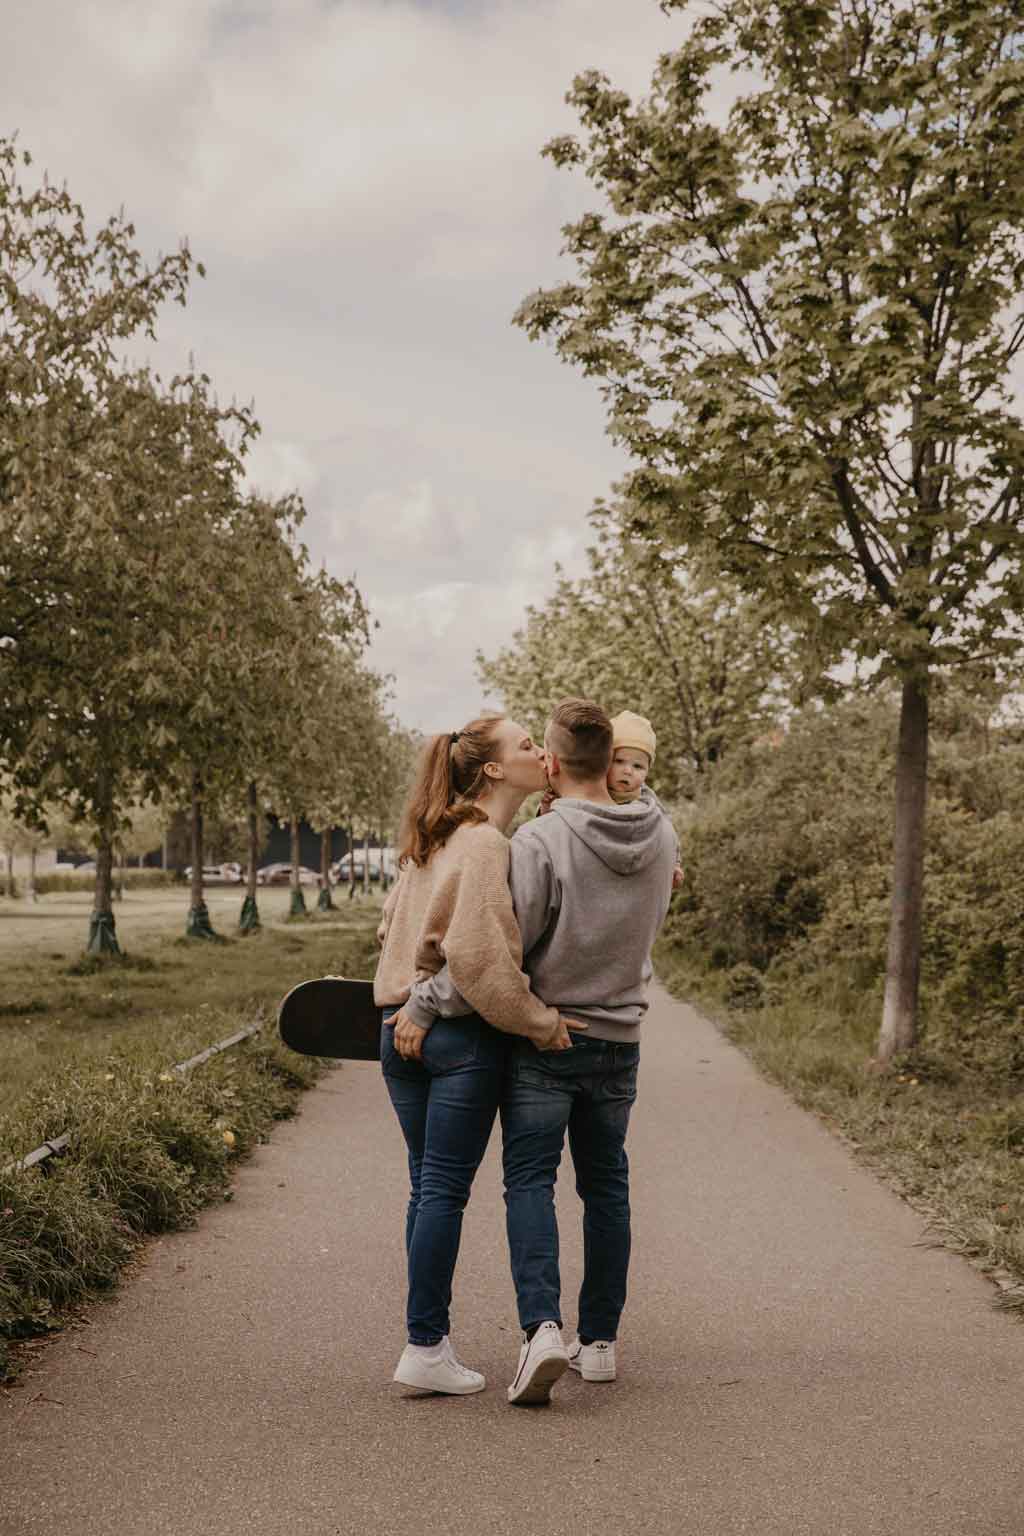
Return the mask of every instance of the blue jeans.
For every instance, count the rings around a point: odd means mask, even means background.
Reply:
[[[549,1319],[561,1324],[559,1246],[553,1191],[567,1129],[575,1170],[577,1191],[583,1203],[584,1276],[579,1298],[579,1333],[588,1338],[614,1341],[625,1300],[630,1252],[630,1219],[628,1163],[624,1145],[636,1089],[639,1046],[577,1037],[571,1050],[541,1053],[526,1041],[515,1039],[501,1108],[508,1239],[521,1326],[526,1330]]]
[[[408,1276],[407,1320],[409,1343],[429,1346],[448,1334],[452,1281],[458,1254],[463,1216],[474,1176],[483,1157],[495,1119],[504,1077],[508,1039],[475,1015],[447,1020],[439,1017],[424,1039],[422,1063],[403,1059],[395,1049],[390,1018],[399,1010],[383,1010],[381,1057],[384,1078],[407,1144],[411,1191],[406,1220]]]

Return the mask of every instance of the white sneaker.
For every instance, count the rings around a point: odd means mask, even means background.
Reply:
[[[438,1344],[431,1346],[407,1345],[396,1368],[393,1380],[407,1386],[430,1392],[465,1395],[483,1390],[486,1384],[484,1376],[459,1363],[449,1339],[446,1335]]]
[[[552,1320],[541,1324],[532,1339],[523,1341],[516,1376],[507,1391],[509,1403],[524,1405],[549,1402],[551,1389],[567,1368],[569,1361],[558,1324]]]
[[[615,1342],[596,1340],[587,1345],[582,1345],[577,1336],[568,1348],[568,1360],[570,1368],[578,1373],[584,1380],[594,1382],[607,1382],[616,1380]]]

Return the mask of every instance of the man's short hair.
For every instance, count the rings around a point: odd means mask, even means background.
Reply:
[[[594,780],[606,776],[611,762],[613,745],[613,729],[607,713],[597,704],[578,698],[569,698],[561,701],[552,712],[546,734],[550,750],[557,756],[571,777],[583,780]]]

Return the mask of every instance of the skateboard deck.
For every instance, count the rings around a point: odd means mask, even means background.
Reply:
[[[374,1004],[372,981],[325,977],[300,983],[285,996],[279,1008],[278,1025],[281,1039],[292,1050],[305,1055],[351,1060],[380,1060],[381,1009]]]

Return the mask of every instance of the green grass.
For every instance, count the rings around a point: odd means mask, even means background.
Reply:
[[[90,903],[78,895],[54,895],[32,908],[0,901],[0,1168],[64,1130],[70,1134],[69,1152],[40,1169],[0,1172],[0,1381],[17,1369],[10,1342],[60,1325],[67,1310],[98,1287],[111,1286],[144,1235],[189,1224],[205,1202],[228,1194],[232,1162],[266,1136],[273,1122],[294,1112],[298,1097],[325,1070],[322,1063],[296,1056],[281,1045],[272,1026],[277,1001],[295,982],[327,972],[367,976],[374,970],[379,903],[362,903],[300,922],[287,922],[288,891],[272,890],[260,900],[264,931],[248,938],[228,937],[240,903],[237,893],[211,892],[211,914],[227,941],[217,944],[181,938],[188,896],[183,891],[133,891],[118,908],[118,930],[128,958],[80,963]],[[173,1064],[260,1018],[269,1024],[261,1033],[184,1075],[167,1071]]]
[[[880,996],[860,993],[841,978],[818,978],[817,995],[775,1000],[764,1006],[743,1007],[731,1006],[729,972],[707,972],[665,938],[654,956],[659,976],[673,993],[699,1005],[764,1072],[848,1141],[852,1148],[926,1217],[933,1241],[965,1255],[999,1284],[998,1303],[1024,1316],[1024,1096],[1021,1084],[966,1071],[954,1058],[929,1050],[927,1036],[921,1049],[882,1074],[869,1068],[881,1013]]]
[[[0,1137],[5,1139],[4,1121],[27,1093],[56,1069],[104,1062],[112,1053],[124,1059],[147,1058],[154,1049],[169,1064],[248,1022],[302,978],[330,972],[373,975],[378,903],[343,902],[336,912],[288,923],[288,889],[274,888],[259,897],[264,932],[244,938],[232,935],[242,898],[236,890],[210,890],[207,899],[215,929],[232,940],[222,946],[182,938],[189,896],[183,887],[129,892],[116,911],[119,940],[128,954],[124,963],[82,960],[92,898],[84,894],[55,894],[30,907],[0,899]]]

